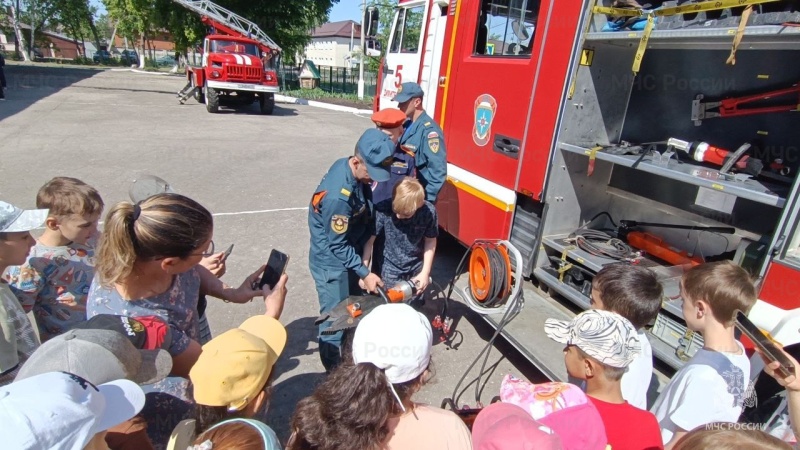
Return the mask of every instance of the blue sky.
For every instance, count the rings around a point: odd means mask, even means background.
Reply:
[[[339,3],[335,4],[332,8],[329,19],[330,22],[342,21],[350,19],[360,22],[361,8],[363,4],[362,0],[340,0]]]

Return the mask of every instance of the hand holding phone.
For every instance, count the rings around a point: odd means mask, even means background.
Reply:
[[[783,379],[795,374],[795,365],[778,346],[751,321],[741,311],[737,311],[735,326],[755,344],[759,351],[769,363],[777,362],[781,365],[775,371],[776,375]]]
[[[272,290],[278,282],[280,278],[284,273],[288,264],[289,256],[277,250],[273,249],[270,254],[269,258],[261,279],[258,284],[258,288],[261,289],[266,285]]]
[[[231,254],[234,247],[234,244],[231,244],[225,251],[222,256],[222,261],[226,261],[227,259],[230,255]]]

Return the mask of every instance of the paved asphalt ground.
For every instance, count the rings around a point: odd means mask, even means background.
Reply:
[[[25,207],[34,207],[36,190],[52,176],[75,176],[98,188],[108,207],[127,198],[132,179],[153,173],[171,182],[176,190],[199,201],[215,214],[215,242],[220,250],[235,242],[224,281],[237,287],[247,275],[264,263],[272,247],[290,254],[288,299],[281,321],[287,326],[289,342],[277,365],[269,421],[284,440],[296,401],[310,394],[325,374],[318,357],[314,321],[318,312],[317,298],[308,267],[307,202],[324,173],[336,159],[350,155],[361,132],[372,125],[367,117],[306,106],[278,104],[273,116],[259,116],[256,106],[212,115],[193,100],[180,106],[174,94],[184,86],[181,77],[75,68],[10,65],[5,68],[8,80],[7,101],[0,104],[0,199]],[[452,392],[459,378],[489,339],[492,329],[465,307],[454,304],[458,346],[451,349],[437,342],[433,352],[436,376],[414,399],[437,405]],[[507,373],[539,379],[535,370],[506,343],[500,342],[490,355],[480,399],[488,403],[499,391],[500,380]],[[261,301],[238,306],[211,299],[208,311],[212,332],[216,335],[265,310]],[[465,249],[449,238],[441,238],[435,264],[435,280],[444,286],[451,278]],[[474,404],[474,383],[462,397],[462,402]],[[468,376],[466,385],[477,376],[477,368]]]

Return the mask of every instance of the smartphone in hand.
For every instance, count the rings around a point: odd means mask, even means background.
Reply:
[[[222,261],[226,261],[230,254],[231,254],[234,247],[234,244],[231,244],[225,251],[223,254],[222,259]]]
[[[795,373],[795,368],[793,364],[770,338],[766,335],[751,321],[747,317],[743,312],[737,311],[735,326],[756,345],[767,361],[771,362],[778,361],[781,365],[776,371],[781,378],[785,378]]]
[[[258,285],[258,289],[263,289],[264,285],[268,285],[270,289],[273,289],[284,273],[289,260],[289,256],[277,250],[273,249],[270,254],[267,264],[260,281]]]

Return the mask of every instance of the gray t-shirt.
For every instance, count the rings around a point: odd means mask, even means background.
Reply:
[[[172,356],[179,355],[187,349],[191,340],[199,340],[197,303],[200,289],[200,277],[197,269],[193,268],[186,272],[176,275],[171,286],[166,292],[145,299],[133,300],[124,300],[114,287],[103,287],[96,276],[93,280],[87,303],[87,316],[90,318],[100,314],[112,314],[130,317],[156,316],[169,324],[173,340],[168,350]],[[169,377],[152,385],[143,386],[146,396],[146,403],[140,414],[148,423],[147,432],[156,450],[164,448],[172,431],[180,421],[192,417],[194,408],[190,382],[181,377]]]
[[[0,280],[0,387],[11,383],[22,365],[39,346],[39,340],[28,317],[17,299],[5,281]]]

